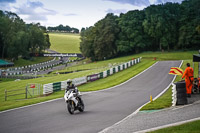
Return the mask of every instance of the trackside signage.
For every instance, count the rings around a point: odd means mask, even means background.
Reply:
[[[92,75],[88,75],[87,78],[88,81],[93,81],[98,80],[99,77],[97,76],[100,74],[94,74]]]
[[[83,57],[83,55],[79,53],[31,53],[30,56],[37,57],[81,57],[79,58]]]

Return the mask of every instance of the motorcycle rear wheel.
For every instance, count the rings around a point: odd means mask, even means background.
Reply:
[[[78,110],[81,112],[83,112],[85,107],[84,108],[84,104],[81,98],[79,98],[80,104]]]

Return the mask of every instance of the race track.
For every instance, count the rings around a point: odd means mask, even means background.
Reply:
[[[163,61],[159,62],[149,69],[140,75],[126,83],[122,85],[115,88],[83,95],[83,100],[85,104],[85,112],[83,113],[76,112],[74,115],[70,115],[66,110],[66,106],[63,99],[57,100],[50,102],[21,109],[0,113],[0,133],[95,133],[100,131],[112,125],[126,117],[132,113],[145,103],[149,101],[149,96],[151,95],[154,97],[163,91],[171,82],[174,76],[168,74],[170,67],[178,67],[182,61]]]

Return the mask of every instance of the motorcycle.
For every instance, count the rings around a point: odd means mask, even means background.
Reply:
[[[64,97],[65,101],[67,105],[68,112],[71,114],[74,114],[75,111],[78,110],[81,112],[85,111],[84,110],[84,104],[82,98],[81,100],[81,95],[77,88],[74,89],[66,90]]]

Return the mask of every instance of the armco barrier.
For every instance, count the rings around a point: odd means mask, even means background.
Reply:
[[[67,81],[61,81],[61,90],[63,90],[67,88]]]
[[[73,82],[75,86],[78,86],[82,84],[86,83],[90,81],[94,81],[99,79],[104,78],[108,76],[118,72],[127,68],[138,63],[139,63],[141,58],[137,58],[139,59],[135,59],[115,67],[111,68],[108,70],[101,72],[97,74],[89,75],[84,77],[72,79],[72,83]],[[43,85],[43,94],[45,95],[53,93],[54,91],[58,91],[62,89],[66,89],[67,87],[67,81],[62,81],[60,82],[47,84]]]
[[[118,73],[121,69],[121,66],[118,66]]]
[[[117,74],[118,70],[118,66],[115,67],[115,71]]]
[[[123,69],[122,70],[126,69],[125,68],[125,64],[121,65],[124,67],[122,67]]]
[[[102,79],[103,77],[103,72],[99,73],[99,78]]]
[[[110,70],[107,70],[107,76],[111,75],[110,74]]]
[[[79,85],[87,83],[87,77],[82,77],[78,78],[72,79],[72,83],[73,82],[75,86],[79,86]]]
[[[117,73],[116,72],[115,68],[116,69],[115,67],[111,68],[113,69],[113,74]]]
[[[104,71],[103,74],[103,78],[107,77],[107,71]]]
[[[53,93],[53,83],[48,83],[50,84],[44,84],[43,87],[43,95],[45,95]]]
[[[110,75],[114,74],[113,73],[113,68],[110,68],[109,71],[110,71]]]
[[[99,74],[94,74],[92,75],[88,75],[87,78],[87,82],[91,82],[99,79]]]
[[[56,91],[60,91],[61,89],[61,82],[55,82],[57,83],[53,83],[53,91],[55,92]]]

